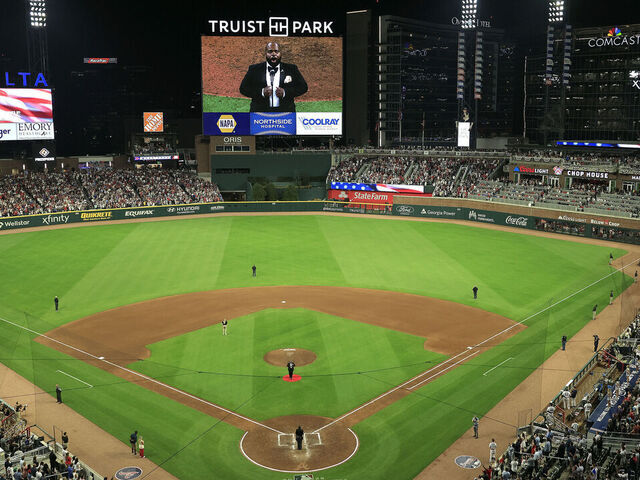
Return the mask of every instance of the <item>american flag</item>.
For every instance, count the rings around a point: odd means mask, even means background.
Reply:
[[[52,109],[52,94],[50,89],[33,89],[7,88],[5,89],[0,89],[0,123],[29,123],[42,122],[46,123],[53,122]]]

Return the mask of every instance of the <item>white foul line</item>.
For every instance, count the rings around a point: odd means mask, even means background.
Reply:
[[[86,385],[87,385],[91,388],[93,388],[93,385],[90,384],[81,380],[76,377],[69,374],[60,370],[56,370],[56,371],[61,373],[78,381]]]
[[[47,339],[51,341],[81,353],[93,359],[100,361],[138,377],[161,386],[182,395],[202,403],[216,408],[225,412],[254,424],[265,428],[277,433],[284,433],[251,419],[195,396],[176,388],[135,371],[126,368],[100,357],[96,356],[76,347],[72,346],[24,326],[15,323],[0,317],[0,321],[4,322]]]
[[[409,388],[411,390],[412,390],[423,384],[433,378],[440,375],[446,371],[454,367],[460,363],[481,352],[478,350],[467,356],[457,362],[438,372],[425,379]]]
[[[484,373],[483,372],[483,376],[485,376],[492,371],[503,364],[512,359],[513,359],[513,357],[509,357],[509,358],[500,363]]]
[[[364,404],[334,420],[328,424],[316,430],[311,433],[316,433],[330,426],[373,403],[382,398],[390,394],[421,377],[422,376],[448,363],[461,355],[466,352],[461,352],[426,371],[425,371],[388,391],[384,393]]]
[[[339,417],[330,423],[312,433],[315,433],[334,424],[367,406],[392,393],[424,375],[458,357],[467,351],[476,348],[526,322],[532,318],[561,303],[607,278],[616,273],[622,271],[627,267],[639,261],[640,259],[636,259],[635,261],[631,262],[593,282],[585,287],[569,295],[563,299],[533,314],[488,338],[472,347],[467,347],[467,350],[461,352],[430,369],[418,375],[398,386],[388,391],[351,411]],[[420,383],[409,388],[411,390],[425,381]]]

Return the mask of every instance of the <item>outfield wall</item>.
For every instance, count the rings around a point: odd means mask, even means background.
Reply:
[[[384,204],[326,201],[292,202],[221,202],[148,207],[139,207],[54,213],[0,218],[0,231],[5,230],[58,225],[144,218],[187,216],[197,214],[269,212],[334,212],[341,213],[391,215],[405,217],[431,218],[461,220],[542,231],[635,244],[640,244],[640,219],[613,217],[532,207],[526,207],[473,200],[430,197],[414,197],[396,196],[393,205]]]

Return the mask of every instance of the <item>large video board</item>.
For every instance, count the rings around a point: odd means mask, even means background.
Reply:
[[[0,141],[15,140],[31,140],[54,139],[54,131],[52,101],[52,94],[50,89],[23,88],[0,88]]]
[[[203,131],[204,135],[342,135],[342,95],[343,85],[342,38],[309,36],[299,37],[253,36],[202,36],[202,67]]]

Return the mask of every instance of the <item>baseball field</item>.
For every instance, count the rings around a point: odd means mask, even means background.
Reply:
[[[469,428],[472,415],[483,416],[559,348],[562,334],[570,338],[591,320],[591,308],[608,304],[610,290],[619,295],[633,280],[607,264],[610,251],[616,259],[625,251],[559,239],[445,223],[318,215],[274,216],[248,215],[90,226],[0,235],[0,361],[54,396],[55,384],[61,384],[66,404],[125,443],[134,428],[143,434],[152,461],[178,478],[265,479],[294,478],[292,472],[318,472],[323,479],[412,479]],[[293,433],[298,424],[305,428],[304,450],[296,451]],[[287,360],[294,359],[297,382],[284,381]],[[228,336],[222,336],[221,319],[229,319]],[[53,296],[60,296],[60,311],[54,311]],[[474,301],[472,287],[480,289]]]

